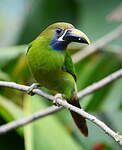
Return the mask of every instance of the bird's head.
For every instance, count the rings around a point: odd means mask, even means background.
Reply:
[[[77,29],[72,25],[68,23],[60,22],[61,23],[56,23],[51,25],[41,33],[41,37],[42,36],[48,40],[50,41],[50,47],[54,50],[65,50],[67,47],[71,42],[84,43],[89,44],[90,42],[87,36],[81,31]]]

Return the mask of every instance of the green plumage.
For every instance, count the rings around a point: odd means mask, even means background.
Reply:
[[[76,77],[76,75],[73,63],[71,57],[66,49],[62,50],[54,50],[50,45],[51,42],[56,33],[55,32],[56,29],[59,28],[63,28],[63,30],[66,30],[74,28],[71,24],[63,23],[57,23],[50,26],[39,35],[30,45],[27,52],[27,56],[29,67],[34,77],[37,81],[41,85],[51,90],[54,94],[59,93],[61,93],[65,95],[65,99],[70,102],[70,103],[75,105],[76,104],[79,108],[80,106],[78,102],[74,103],[77,99]],[[88,133],[86,125],[85,119],[84,118],[80,120],[82,121],[81,125],[85,125],[86,130],[82,131],[86,136]],[[77,118],[78,122],[75,121],[78,126],[79,121],[79,117]],[[75,117],[76,116],[80,116],[76,114],[75,112]],[[81,115],[80,118],[82,118]],[[74,116],[74,113],[72,113],[73,114]]]

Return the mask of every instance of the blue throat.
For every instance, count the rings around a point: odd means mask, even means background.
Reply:
[[[66,41],[58,41],[57,37],[55,35],[53,39],[50,44],[50,45],[53,50],[60,51],[64,51],[66,48],[68,44]]]

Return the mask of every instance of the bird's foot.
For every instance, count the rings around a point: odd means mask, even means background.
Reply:
[[[27,92],[27,93],[32,96],[36,93],[33,93],[33,89],[35,89],[41,86],[40,85],[39,83],[33,83],[29,88]]]
[[[63,99],[63,94],[59,93],[54,96],[53,104],[59,107],[60,106],[58,102],[56,101],[59,99]]]

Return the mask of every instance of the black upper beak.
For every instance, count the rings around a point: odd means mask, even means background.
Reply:
[[[74,29],[68,31],[67,29],[67,31],[63,38],[63,40],[69,42],[67,43],[74,42],[83,43],[90,44],[90,42],[87,36],[82,32],[81,31],[74,28]]]

